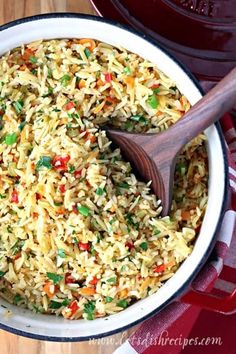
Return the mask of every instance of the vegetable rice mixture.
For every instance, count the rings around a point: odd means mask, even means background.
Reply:
[[[0,295],[11,303],[26,307],[36,312],[61,315],[68,319],[84,318],[89,320],[119,312],[137,300],[154,293],[174,274],[180,265],[190,254],[200,228],[207,202],[207,183],[208,179],[207,158],[204,134],[200,135],[185,147],[178,159],[175,175],[174,199],[170,216],[161,218],[161,202],[150,192],[151,182],[147,184],[137,180],[129,163],[123,160],[119,150],[112,147],[102,126],[108,123],[125,130],[139,132],[159,132],[177,121],[190,107],[189,102],[179,91],[174,82],[159,71],[155,65],[124,49],[89,39],[58,40],[38,41],[13,50],[0,59],[0,253]]]

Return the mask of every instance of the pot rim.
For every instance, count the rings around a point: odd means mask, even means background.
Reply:
[[[217,234],[221,225],[227,204],[228,190],[228,165],[227,150],[223,134],[219,122],[214,124],[217,130],[221,146],[224,163],[224,194],[217,224],[210,242],[203,257],[200,260],[197,267],[198,272],[195,275],[194,271],[175,293],[159,306],[152,311],[138,319],[133,321],[126,325],[122,325],[118,328],[106,332],[101,334],[73,337],[59,337],[36,334],[13,328],[13,327],[0,323],[0,329],[8,331],[14,334],[34,339],[59,342],[77,342],[100,338],[115,334],[128,329],[150,318],[155,315],[161,310],[185,292],[196,276],[206,261],[215,244]],[[85,19],[112,25],[129,32],[145,40],[160,50],[176,64],[177,64],[188,77],[203,96],[204,92],[199,83],[192,73],[177,59],[173,56],[150,36],[140,32],[127,25],[121,24],[116,21],[92,15],[67,12],[59,13],[41,14],[18,19],[7,23],[0,26],[0,32],[12,27],[28,22],[33,22],[46,19],[65,18],[70,18]]]

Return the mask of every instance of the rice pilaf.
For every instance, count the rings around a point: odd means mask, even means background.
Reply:
[[[24,306],[36,312],[62,315],[68,319],[84,318],[89,320],[119,312],[137,300],[154,293],[173,275],[181,264],[190,254],[199,231],[207,203],[207,189],[208,173],[205,137],[202,133],[184,148],[176,164],[174,195],[170,217],[161,217],[161,202],[151,193],[150,184],[137,180],[129,163],[122,159],[119,149],[113,149],[102,127],[106,122],[126,131],[141,132],[158,132],[167,128],[178,120],[190,107],[189,102],[179,91],[174,82],[163,74],[154,64],[124,49],[89,39],[59,40],[38,41],[15,49],[0,58],[0,137],[0,295],[8,301],[17,305]]]

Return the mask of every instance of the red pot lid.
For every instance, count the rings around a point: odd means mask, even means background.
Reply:
[[[203,80],[215,81],[226,75],[236,64],[236,0],[150,0],[145,2],[136,0],[93,0],[92,3],[100,15],[109,18],[128,24],[137,29],[145,33],[150,35],[188,66],[193,73]]]

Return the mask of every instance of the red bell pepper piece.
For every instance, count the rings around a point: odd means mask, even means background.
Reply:
[[[79,307],[76,300],[72,301],[68,306],[68,307],[71,311],[71,316],[74,315],[79,308]]]
[[[89,284],[94,285],[96,285],[98,281],[97,277],[95,275],[93,278],[89,283]]]
[[[61,185],[60,184],[59,189],[61,193],[65,193],[66,190],[65,185]]]
[[[71,101],[69,101],[65,106],[65,110],[69,111],[70,109],[75,108],[75,104]]]
[[[14,189],[12,193],[12,195],[10,201],[10,202],[14,203],[18,203],[19,202],[18,195],[17,191]]]
[[[82,170],[76,170],[74,173],[74,177],[76,178],[80,178],[81,176]]]
[[[112,78],[112,77],[111,73],[106,73],[104,74],[105,78],[106,83],[107,82],[111,82]]]
[[[71,272],[70,274],[69,272],[65,274],[65,284],[76,283],[76,281],[71,274]]]
[[[53,159],[52,163],[55,169],[59,171],[66,171],[67,169],[67,164],[70,159],[70,156],[68,155],[66,156],[55,156]]]
[[[79,246],[80,250],[87,251],[91,250],[90,249],[90,247],[89,243],[85,243],[79,242]]]
[[[126,246],[131,250],[133,247],[134,249],[134,245],[133,242],[126,242],[125,245]]]
[[[160,265],[156,267],[155,267],[153,271],[157,273],[160,273],[164,271],[166,267],[167,266],[163,264],[161,265]]]

